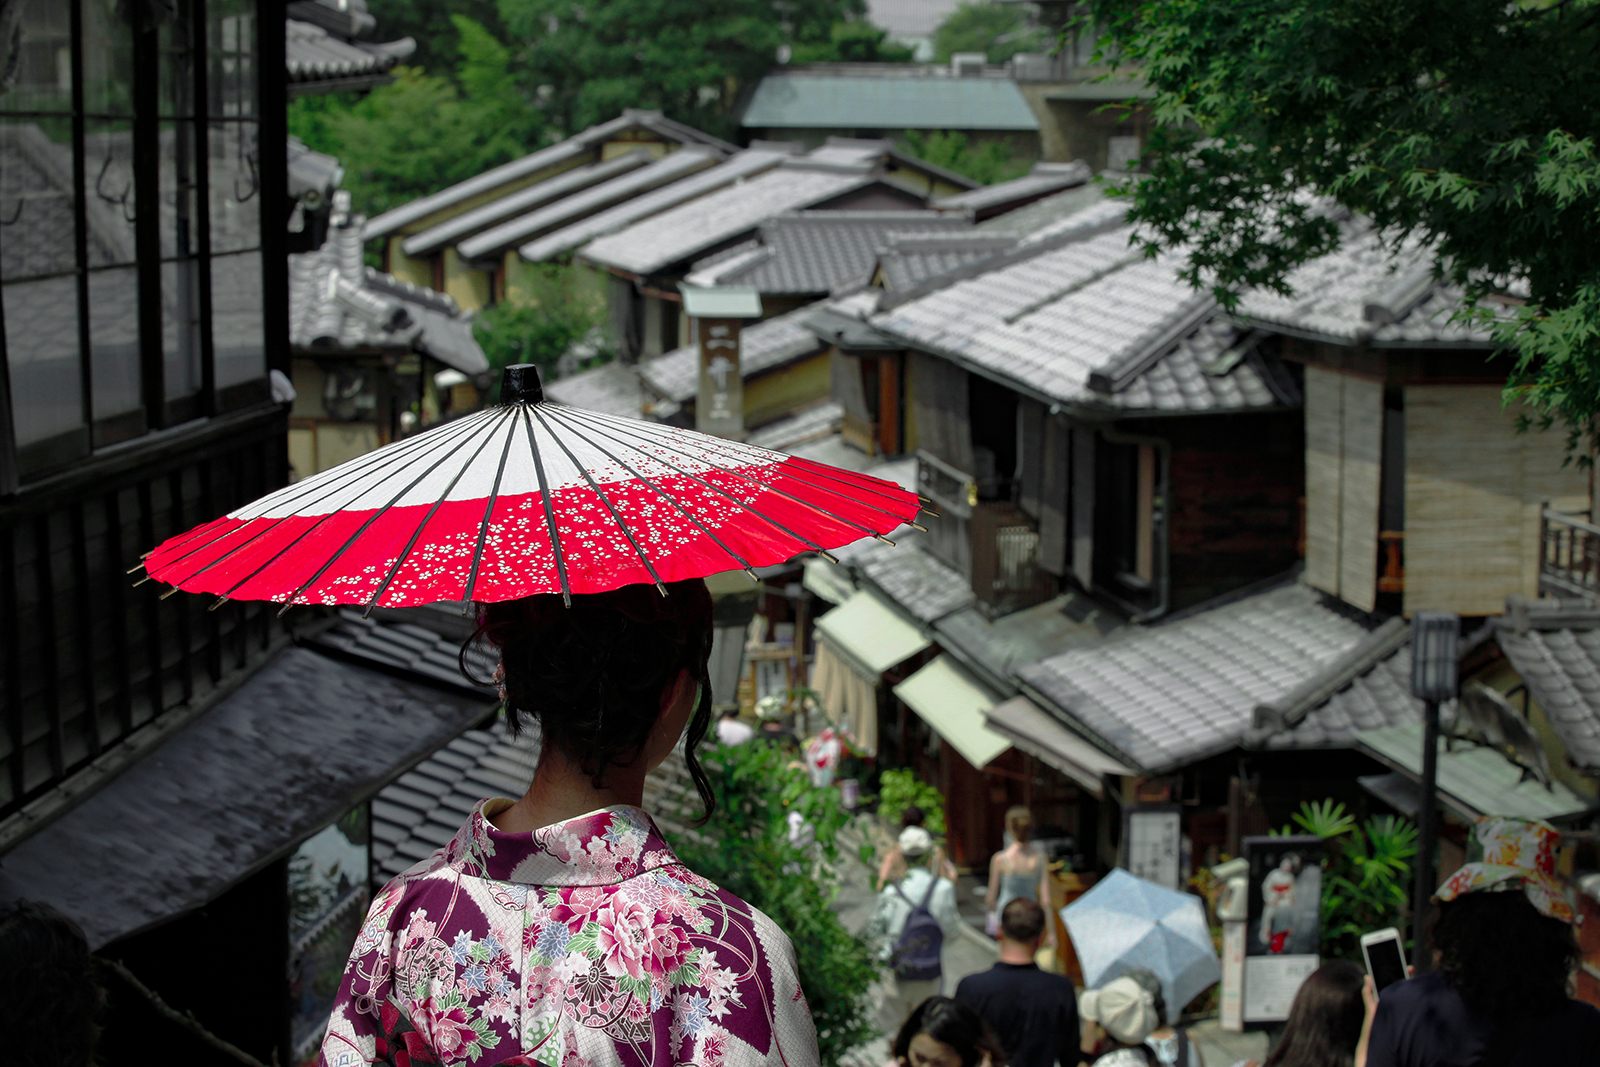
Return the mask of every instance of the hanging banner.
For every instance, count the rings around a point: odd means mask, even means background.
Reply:
[[[1187,881],[1187,872],[1183,867],[1181,823],[1181,809],[1175,804],[1137,804],[1126,807],[1124,828],[1124,867],[1135,876],[1176,891],[1184,891]]]

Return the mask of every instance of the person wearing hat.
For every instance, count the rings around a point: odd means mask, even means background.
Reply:
[[[1366,1067],[1516,1067],[1600,1062],[1600,1010],[1571,997],[1574,972],[1579,960],[1574,909],[1554,869],[1559,833],[1545,822],[1502,817],[1480,818],[1474,834],[1480,857],[1454,873],[1435,893],[1434,966],[1430,971],[1383,989],[1372,1025]]]
[[[1097,1067],[1153,1067],[1158,1060],[1144,1041],[1161,1025],[1152,994],[1132,978],[1124,976],[1112,980],[1095,989],[1086,989],[1079,994],[1078,1011],[1082,1028],[1081,1050],[1085,1053],[1082,1063],[1092,1063]]]
[[[900,833],[897,846],[908,867],[904,875],[887,883],[880,892],[867,928],[868,941],[876,944],[879,960],[885,963],[892,962],[903,933],[914,912],[924,908],[936,923],[946,942],[956,935],[962,922],[957,905],[954,882],[934,874],[935,845],[931,834],[922,826],[907,826]],[[912,1008],[928,997],[942,992],[942,964],[940,973],[932,978],[913,979],[891,976],[894,992],[885,998],[882,1008],[884,1031],[892,1031]]]

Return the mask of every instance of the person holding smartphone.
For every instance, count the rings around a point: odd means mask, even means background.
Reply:
[[[1579,958],[1573,911],[1554,872],[1558,832],[1544,822],[1507,818],[1480,818],[1475,831],[1484,859],[1465,865],[1439,888],[1433,936],[1436,966],[1431,972],[1391,984],[1381,994],[1372,1027],[1367,1067],[1528,1067],[1596,1062],[1600,1045],[1600,1011],[1571,997],[1571,980]]]

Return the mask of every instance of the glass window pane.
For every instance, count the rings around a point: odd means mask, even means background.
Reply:
[[[195,123],[187,121],[162,123],[160,131],[160,151],[159,191],[161,215],[161,254],[163,259],[184,257],[198,253],[198,236],[195,226]]]
[[[94,419],[99,420],[126,413],[141,407],[138,325],[138,287],[136,270],[130,266],[108,270],[91,272],[88,276]]]
[[[88,229],[88,262],[90,267],[130,264],[136,262],[134,223],[136,208],[133,180],[131,121],[87,121],[85,136],[85,198]]]
[[[194,58],[190,36],[195,30],[186,4],[178,15],[163,22],[159,30],[159,114],[163,117],[190,117],[195,114],[194,99]]]
[[[0,109],[11,111],[68,111],[71,107],[70,12],[67,3],[37,1],[21,4],[20,18],[15,24],[8,18],[0,21],[9,37],[13,31],[16,48],[14,81],[9,90],[0,93]],[[12,57],[8,54],[6,58],[8,67]]]
[[[196,261],[192,259],[163,263],[161,271],[162,330],[166,397],[170,399],[187,396],[196,392],[200,386],[200,359],[198,339],[199,322]]]
[[[249,0],[212,0],[207,6],[208,58],[210,65],[208,90],[210,97],[209,115],[218,119],[256,116],[255,56],[256,44],[254,6]]]
[[[257,150],[257,125],[253,123],[226,122],[209,124],[209,179],[211,248],[214,253],[233,252],[260,246],[260,219],[262,202]]]
[[[214,364],[216,385],[221,388],[262,377],[266,373],[264,353],[264,319],[262,305],[262,259],[258,251],[216,257],[211,260]]]
[[[132,91],[132,35],[128,17],[133,5],[117,0],[83,0],[84,39],[83,51],[85,106],[88,114],[130,116],[133,112]]]
[[[3,291],[6,350],[12,393],[13,419],[17,445],[28,445],[82,426],[76,281],[73,275],[37,280],[5,283]]]
[[[0,119],[0,276],[7,280],[55,274],[75,270],[72,157],[66,120]]]

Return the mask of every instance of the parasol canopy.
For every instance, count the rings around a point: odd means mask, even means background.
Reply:
[[[918,497],[887,481],[684,429],[578,409],[545,400],[535,366],[507,367],[502,383],[502,403],[328,469],[164,542],[144,560],[149,577],[179,589],[233,599],[397,607],[442,601],[500,601],[541,593],[595,593],[637,583],[662,583],[775,564],[807,551],[823,551],[909,523],[919,509]]]
[[[1096,987],[1138,966],[1150,970],[1161,980],[1169,1022],[1176,1020],[1186,1004],[1221,978],[1220,965],[1200,898],[1160,886],[1117,868],[1060,912],[1080,961],[1086,986]]]

